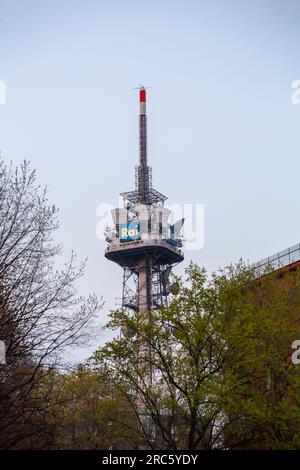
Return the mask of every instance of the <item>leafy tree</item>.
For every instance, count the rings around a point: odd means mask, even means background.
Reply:
[[[133,448],[137,433],[135,427],[135,420],[128,405],[120,395],[108,382],[106,376],[97,373],[87,366],[79,365],[76,370],[68,373],[56,373],[47,376],[46,389],[51,389],[46,414],[46,429],[50,438],[48,444],[49,448],[54,449],[92,450],[124,448],[129,445]]]
[[[134,410],[144,446],[155,449],[216,449],[294,447],[298,445],[297,416],[299,412],[299,377],[289,358],[291,343],[300,334],[295,305],[291,301],[292,284],[296,282],[292,276],[286,288],[282,287],[276,273],[267,272],[265,277],[258,279],[254,271],[241,262],[209,277],[204,269],[192,264],[187,270],[186,280],[177,279],[178,293],[174,295],[168,308],[155,310],[142,318],[136,313],[121,311],[112,312],[107,327],[124,333],[96,351],[93,357],[95,363],[106,369],[106,373]]]

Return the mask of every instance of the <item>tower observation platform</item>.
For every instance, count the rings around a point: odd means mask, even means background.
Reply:
[[[184,257],[182,248],[183,242],[181,231],[185,219],[181,219],[174,223],[169,223],[171,212],[164,204],[168,198],[152,187],[152,170],[147,161],[147,126],[146,103],[146,89],[142,85],[139,90],[139,102],[140,106],[139,121],[139,164],[135,169],[135,190],[121,193],[125,207],[113,209],[111,213],[114,224],[112,228],[107,227],[105,234],[107,243],[105,254],[107,259],[116,263],[123,269],[122,308],[129,308],[142,313],[155,308],[167,306],[167,299],[171,289],[170,275],[173,266],[182,261]]]
[[[118,264],[123,267],[131,267],[135,265],[136,259],[145,254],[153,256],[153,265],[162,265],[178,263],[184,259],[182,251],[171,245],[167,240],[156,238],[150,238],[148,239],[129,242],[125,245],[117,241],[112,241],[109,247],[106,248],[105,254],[106,258],[117,263]]]

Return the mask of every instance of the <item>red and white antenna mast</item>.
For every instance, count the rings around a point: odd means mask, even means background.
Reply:
[[[141,85],[137,88],[139,91],[139,164],[135,168],[135,191],[130,191],[125,193],[121,193],[124,199],[134,204],[139,204],[150,205],[164,202],[167,198],[152,187],[152,168],[148,165],[147,146],[147,125],[146,102],[147,98],[146,93],[147,87]]]

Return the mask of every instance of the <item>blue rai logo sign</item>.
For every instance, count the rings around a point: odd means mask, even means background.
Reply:
[[[140,224],[138,221],[134,221],[129,223],[124,224],[120,224],[119,231],[120,229],[120,241],[123,242],[127,242],[137,240],[141,239],[140,238]]]

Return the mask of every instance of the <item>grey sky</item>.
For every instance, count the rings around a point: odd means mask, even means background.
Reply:
[[[177,272],[181,273],[191,258],[211,270],[241,258],[255,261],[300,241],[299,156],[300,107],[291,103],[291,82],[300,78],[299,48],[300,36],[300,1],[294,1],[165,1],[114,1],[0,0],[0,79],[7,83],[7,105],[0,105],[0,146],[3,158],[17,163],[26,157],[37,170],[40,182],[48,186],[50,200],[60,208],[61,227],[58,236],[68,254],[72,247],[80,256],[89,258],[88,269],[81,286],[82,292],[94,291],[103,296],[110,309],[121,294],[121,269],[103,258],[104,242],[96,238],[96,207],[103,202],[117,204],[119,192],[133,189],[138,145],[137,94],[132,89],[141,82],[152,87],[148,93],[149,139],[149,158],[153,169],[154,187],[168,196],[170,203],[205,203],[205,242],[202,251],[187,253],[185,262]]]

